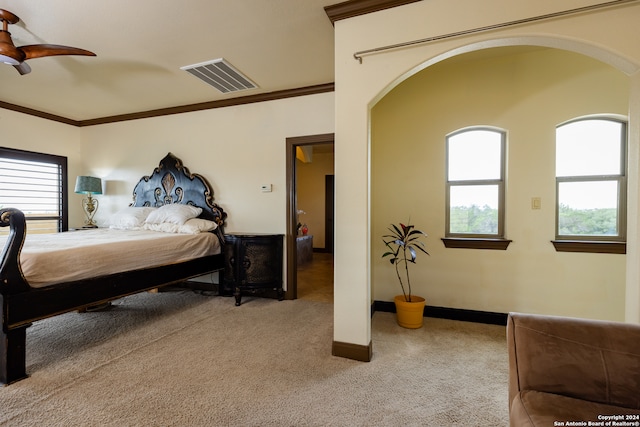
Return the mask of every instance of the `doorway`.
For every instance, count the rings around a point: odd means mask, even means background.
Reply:
[[[298,148],[308,150],[314,147],[323,148],[331,147],[334,142],[334,133],[286,138],[286,153],[287,213],[286,242],[286,259],[287,263],[286,274],[287,289],[285,295],[285,299],[298,299],[298,257],[297,253],[298,241],[297,243],[299,217],[298,212],[300,208],[298,204],[297,163],[297,154]],[[333,213],[325,221],[325,230],[329,227],[333,230]],[[331,245],[331,254],[327,254],[332,258],[333,247],[333,231],[331,231],[330,243]],[[326,244],[326,235],[328,231],[324,232],[325,246]],[[331,202],[331,209],[333,209],[333,202]],[[331,221],[330,225],[327,224],[328,220]],[[333,184],[333,178],[330,183]]]

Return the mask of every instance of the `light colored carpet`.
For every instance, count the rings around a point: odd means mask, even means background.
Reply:
[[[306,300],[286,301],[245,297],[241,307],[235,307],[232,298],[202,296],[186,290],[155,294],[143,293],[116,301],[113,310],[91,313],[71,313],[35,323],[27,332],[27,368],[30,378],[0,389],[0,424],[14,426],[457,426],[507,426],[507,357],[504,327],[426,318],[422,330],[407,330],[396,326],[394,313],[375,313],[372,326],[374,357],[368,364],[331,356],[332,328],[332,304]]]

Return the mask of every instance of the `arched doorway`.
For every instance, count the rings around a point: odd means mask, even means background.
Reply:
[[[448,57],[408,77],[385,94],[371,109],[370,156],[371,271],[372,299],[377,302],[392,301],[399,290],[392,270],[380,256],[385,250],[380,238],[390,224],[408,220],[428,233],[427,246],[431,256],[411,265],[414,294],[426,297],[432,311],[440,308],[495,313],[522,311],[624,320],[625,300],[626,259],[625,255],[586,255],[571,257],[556,252],[551,242],[555,236],[555,127],[561,122],[583,115],[603,113],[626,115],[629,103],[629,78],[614,67],[582,54],[548,47],[511,45],[472,51]],[[446,161],[445,136],[455,130],[475,126],[495,126],[507,132],[506,189],[506,238],[514,243],[502,253],[484,249],[447,249],[440,240],[445,230],[445,177]],[[531,198],[542,198],[542,209],[531,210]]]

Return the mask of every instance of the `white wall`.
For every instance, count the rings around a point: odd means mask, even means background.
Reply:
[[[69,226],[81,225],[84,220],[84,215],[81,205],[82,196],[73,193],[76,176],[88,173],[82,162],[80,133],[78,128],[25,114],[8,110],[0,109],[0,124],[2,128],[0,135],[0,146],[67,157],[69,198]]]
[[[352,57],[357,51],[497,24],[596,3],[592,1],[541,2],[530,0],[519,2],[517,8],[510,0],[461,1],[434,0],[412,4],[336,22],[336,118],[335,141],[336,169],[336,231],[334,315],[334,341],[366,345],[371,341],[370,316],[371,287],[370,282],[371,238],[369,168],[370,164],[369,115],[371,107],[399,82],[423,68],[457,54],[493,46],[526,44],[559,47],[588,54],[613,65],[630,76],[630,92],[637,95],[640,79],[637,73],[640,62],[640,46],[636,43],[640,30],[636,23],[640,8],[636,3],[556,19],[552,19],[459,37],[448,38],[434,42],[365,56],[362,65]],[[637,101],[630,95],[629,119],[630,131],[630,188],[629,203],[630,221],[627,250],[625,319],[640,322],[640,277],[637,266],[638,211],[637,176],[639,111]]]
[[[150,175],[163,157],[170,151],[177,156],[191,172],[203,175],[213,187],[214,199],[228,214],[226,231],[273,233],[286,234],[286,138],[300,136],[329,133],[334,130],[334,93],[321,94],[175,115],[81,128],[82,140],[82,156],[86,164],[87,171],[102,178],[106,184],[106,192],[100,198],[101,206],[95,218],[98,224],[104,223],[110,214],[131,203],[133,187],[143,175]],[[272,193],[261,193],[261,184],[272,184]]]

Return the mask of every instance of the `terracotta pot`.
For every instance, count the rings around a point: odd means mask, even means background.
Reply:
[[[424,315],[424,308],[426,303],[424,298],[418,296],[412,295],[412,302],[406,302],[404,295],[398,295],[394,297],[394,301],[396,308],[396,315],[398,324],[402,327],[412,329],[422,328]]]

